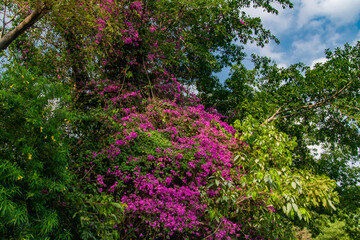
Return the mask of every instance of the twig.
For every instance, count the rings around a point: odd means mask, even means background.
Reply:
[[[123,81],[121,87],[119,91],[119,95],[120,95],[124,85],[126,77],[126,71],[124,71],[124,76]]]
[[[5,25],[9,24],[10,22],[14,20],[17,15],[22,11],[23,11],[24,7],[21,8],[12,16],[10,20],[5,23]]]
[[[222,222],[220,222],[218,226],[214,232],[202,239],[204,239],[204,240],[215,234],[218,230]]]
[[[346,107],[354,109],[360,111],[360,108],[358,107],[347,105],[346,106]]]
[[[268,123],[277,119],[279,117],[275,117],[277,116],[290,111],[292,110],[297,111],[302,109],[306,109],[305,111],[301,112],[296,112],[280,117],[281,118],[287,118],[295,116],[300,114],[305,113],[311,110],[312,109],[319,107],[325,104],[334,99],[343,93],[344,89],[345,90],[353,83],[354,79],[353,79],[341,89],[334,93],[331,97],[327,98],[325,95],[325,97],[322,101],[309,105],[303,105],[294,109],[286,109],[282,111],[280,111],[282,107],[281,107],[268,119],[260,126],[262,126],[266,123]]]
[[[3,23],[3,28],[1,34],[1,39],[4,35],[5,30],[6,22],[5,24],[6,18],[6,14],[7,6],[7,2],[6,0],[4,7]]]
[[[84,201],[84,203],[94,204],[101,205],[105,205],[102,203],[92,202],[88,201]]]
[[[152,99],[154,99],[154,95],[152,89],[151,82],[147,71],[144,61],[144,57],[143,60],[143,65],[147,78],[149,83],[150,91]]]

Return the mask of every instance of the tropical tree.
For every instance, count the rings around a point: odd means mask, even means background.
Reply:
[[[242,46],[233,43],[239,41],[243,44],[254,42],[261,46],[273,39],[278,41],[270,32],[262,27],[260,19],[248,16],[244,10],[252,4],[276,15],[277,11],[272,5],[262,1],[215,1],[211,0],[193,1],[97,1],[93,1],[20,1],[7,5],[5,1],[3,8],[13,7],[11,14],[23,10],[23,14],[16,15],[17,22],[9,26],[14,27],[25,18],[30,9],[37,9],[37,6],[46,6],[46,15],[26,33],[26,37],[20,40],[18,34],[13,48],[25,59],[34,59],[36,54],[52,53],[47,55],[48,62],[58,62],[60,58],[66,61],[61,63],[63,74],[68,73],[69,67],[73,74],[72,79],[77,86],[79,82],[87,81],[93,77],[88,75],[90,71],[95,76],[122,78],[124,70],[136,79],[139,73],[142,79],[147,79],[145,72],[149,73],[159,71],[171,72],[178,80],[197,82],[199,88],[206,88],[215,84],[216,78],[212,74],[233,63],[239,63],[243,59]],[[292,6],[291,2],[287,0],[276,1],[284,7]],[[30,46],[36,46],[38,53]],[[75,80],[84,77],[88,79]],[[88,70],[83,70],[84,65]]]
[[[244,44],[250,41],[262,45],[275,37],[262,27],[260,19],[250,17],[242,10],[252,4],[273,13],[277,12],[267,1],[216,1],[212,0],[190,1],[137,1],[96,0],[92,1],[15,1],[11,13],[22,10],[21,4],[29,3],[30,9],[35,9],[39,6],[50,6],[48,10],[23,32],[13,37],[7,51],[10,61],[22,63],[15,67],[32,75],[36,66],[36,76],[50,86],[68,86],[63,96],[72,96],[71,102],[61,101],[69,112],[61,123],[57,114],[62,108],[53,109],[46,120],[54,117],[52,139],[46,134],[46,140],[58,147],[65,147],[66,140],[70,141],[68,155],[54,148],[55,156],[59,156],[57,167],[63,169],[52,174],[56,167],[48,171],[47,161],[37,173],[45,178],[64,173],[49,191],[58,194],[62,205],[43,205],[54,213],[53,219],[62,219],[44,227],[33,225],[23,231],[18,231],[20,223],[10,230],[2,230],[10,237],[18,238],[17,232],[32,238],[50,238],[65,228],[68,232],[61,237],[88,239],[105,238],[109,239],[130,238],[205,238],[209,239],[238,238],[292,238],[294,221],[310,221],[312,209],[322,206],[330,211],[337,200],[334,181],[317,175],[308,169],[294,169],[292,149],[296,147],[295,138],[279,131],[269,120],[263,127],[260,121],[237,122],[234,128],[221,120],[221,116],[213,110],[206,111],[198,101],[181,83],[191,84],[195,82],[200,92],[217,90],[217,80],[213,74],[224,67],[240,63],[244,55],[235,40]],[[42,203],[53,195],[42,194],[37,187],[34,191],[28,184],[21,190],[40,196],[33,201]],[[34,90],[28,97],[34,108],[43,93]],[[28,212],[37,224],[46,214],[37,209]],[[26,11],[16,17],[11,27],[15,28],[30,14]],[[64,144],[57,146],[60,135],[55,135],[55,130],[65,132]],[[2,218],[4,229],[12,223],[5,211]],[[25,200],[5,195],[14,204]],[[292,6],[289,0],[278,0],[283,7]],[[13,89],[15,77],[7,81],[6,87]],[[15,165],[17,160],[6,155],[3,159]],[[33,86],[40,89],[48,85],[40,81]],[[46,151],[46,145],[39,144],[39,152]],[[17,170],[35,172],[28,166]],[[28,130],[31,137],[36,138],[39,134]],[[6,116],[17,119],[9,109]],[[3,186],[5,190],[12,188],[15,183]],[[66,181],[68,176],[75,176],[70,184]],[[3,100],[7,110],[11,101]],[[20,133],[33,126],[27,124]],[[4,127],[4,132],[10,132],[11,127]],[[45,127],[38,125],[41,134]],[[34,159],[35,152],[27,157]]]
[[[234,66],[232,74],[223,87],[219,88],[211,94],[205,92],[201,93],[202,99],[210,106],[215,106],[222,113],[231,117],[227,120],[231,123],[235,119],[245,119],[250,116],[260,122],[264,126],[273,122],[278,130],[289,135],[290,139],[296,139],[297,143],[294,154],[293,164],[299,169],[309,169],[320,174],[324,174],[337,181],[337,190],[340,194],[341,204],[340,209],[347,209],[346,213],[339,210],[341,217],[349,216],[352,228],[353,237],[357,236],[358,228],[354,221],[358,213],[359,202],[348,196],[358,196],[360,190],[356,184],[359,179],[359,168],[353,165],[357,162],[359,151],[359,91],[359,42],[354,46],[346,45],[333,51],[327,50],[327,61],[322,64],[318,64],[312,69],[300,63],[292,65],[287,68],[280,68],[269,59],[254,57],[255,68],[249,71],[242,65]],[[317,146],[322,150],[316,158],[311,149]]]

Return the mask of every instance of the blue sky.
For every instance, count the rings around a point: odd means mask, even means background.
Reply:
[[[293,0],[294,8],[281,9],[280,5],[273,4],[279,11],[279,15],[270,14],[260,9],[249,9],[245,12],[252,16],[256,16],[261,18],[265,27],[281,40],[279,45],[273,42],[262,48],[255,45],[249,45],[245,46],[245,50],[248,55],[252,53],[262,56],[267,56],[276,61],[278,65],[285,67],[298,62],[302,62],[309,66],[311,66],[317,62],[323,62],[325,58],[324,50],[328,48],[333,49],[337,47],[342,47],[345,43],[354,44],[360,40],[360,0]],[[225,71],[218,75],[222,81],[229,71]]]

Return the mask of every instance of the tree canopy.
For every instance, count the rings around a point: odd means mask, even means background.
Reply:
[[[291,1],[191,0],[170,1],[166,0],[99,0],[81,1],[21,0],[0,2],[3,19],[0,42],[1,56],[6,57],[0,82],[0,158],[0,234],[9,239],[250,239],[295,239],[297,229],[306,227],[315,235],[323,236],[329,229],[318,223],[320,219],[336,218],[336,222],[344,225],[347,231],[337,234],[354,238],[358,236],[358,168],[353,166],[359,153],[359,44],[327,52],[328,61],[311,69],[300,63],[281,69],[268,58],[253,57],[254,69],[246,69],[241,62],[244,58],[243,45],[255,41],[260,47],[272,40],[279,40],[261,25],[261,18],[252,18],[246,12],[246,7],[254,6],[275,14],[274,2],[285,8],[292,7]],[[232,66],[232,75],[222,85],[214,74]],[[325,151],[317,158],[313,155],[309,146],[320,145]],[[196,93],[191,91],[191,86],[196,86]]]

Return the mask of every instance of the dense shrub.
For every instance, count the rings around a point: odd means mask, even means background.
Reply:
[[[0,205],[0,233],[1,239],[22,239],[26,238],[35,239],[69,239],[70,237],[65,218],[67,210],[60,199],[67,190],[71,175],[68,170],[67,146],[63,139],[64,131],[66,124],[66,116],[61,104],[65,103],[64,89],[61,83],[53,84],[20,66],[16,64],[2,74],[0,81]]]
[[[217,220],[216,225],[221,229],[212,236],[217,237],[235,235],[240,232],[241,226],[219,212],[213,212],[212,200],[218,197],[221,193],[219,184],[213,184],[219,178],[229,181],[240,176],[231,174],[233,156],[231,150],[240,147],[241,143],[234,138],[235,129],[220,121],[220,115],[207,113],[202,106],[193,106],[183,107],[173,102],[164,100],[142,99],[139,92],[134,91],[125,93],[113,100],[102,120],[107,123],[107,131],[106,140],[108,144],[96,151],[88,151],[83,157],[83,162],[81,168],[82,175],[87,181],[85,188],[87,193],[111,196],[113,202],[118,203],[121,220],[114,220],[110,226],[124,238],[135,238],[142,237],[146,239],[162,237],[192,238],[197,236],[202,238],[211,235],[214,227],[212,221],[216,213]],[[86,144],[86,139],[81,139],[81,144]],[[90,216],[89,223],[94,223]]]
[[[173,79],[167,88],[160,84],[154,88],[154,92],[162,98],[144,98],[140,91],[130,85],[125,89],[120,88],[116,82],[104,81],[100,83],[94,82],[87,92],[100,107],[95,109],[93,104],[84,114],[77,115],[73,120],[75,137],[73,146],[77,153],[73,157],[75,163],[73,168],[79,179],[75,187],[74,198],[69,199],[70,204],[82,209],[78,212],[82,223],[82,238],[131,239],[139,238],[150,239],[236,239],[291,238],[292,226],[288,219],[297,217],[308,220],[309,216],[307,209],[311,205],[304,200],[308,195],[301,190],[310,188],[305,182],[306,174],[302,175],[294,172],[294,178],[289,175],[291,163],[291,149],[295,143],[277,132],[271,127],[255,134],[246,131],[251,125],[237,123],[237,127],[245,131],[243,135],[221,120],[222,117],[213,110],[206,111],[202,105],[198,105],[195,98],[185,96],[185,90]],[[324,184],[319,186],[319,191],[328,191],[334,186],[325,179]],[[327,200],[331,197],[328,193],[318,198]],[[240,140],[242,136],[252,144],[248,145]]]
[[[145,94],[130,84],[125,87],[120,83],[107,80],[90,82],[83,88],[90,101],[78,109],[67,112],[63,110],[69,90],[64,90],[61,84],[54,84],[19,66],[5,72],[1,81],[1,159],[0,226],[1,234],[10,239],[28,238],[33,239],[160,239],[290,239],[293,233],[293,219],[309,221],[311,207],[333,207],[331,200],[336,199],[332,191],[334,183],[326,178],[291,169],[292,149],[296,143],[270,126],[261,126],[252,119],[235,123],[235,128],[222,121],[222,117],[213,110],[206,110],[174,79],[161,82],[163,78],[151,88],[152,94]]]

